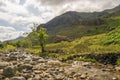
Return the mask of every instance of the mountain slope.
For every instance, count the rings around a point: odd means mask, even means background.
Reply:
[[[103,39],[103,41],[105,45],[116,44],[120,44],[120,26],[114,30],[110,31]]]
[[[120,5],[112,9],[106,10],[102,12],[85,13],[84,12],[80,13],[81,12],[70,11],[63,14],[54,18],[45,24],[40,24],[37,29],[38,31],[41,26],[47,28],[49,34],[53,36],[58,35],[62,35],[67,36],[72,39],[73,39],[87,35],[91,35],[107,32],[111,30],[111,28],[113,29],[118,26],[120,25],[119,21],[118,19],[114,19],[115,17],[119,17],[120,15]],[[109,23],[110,21],[110,25]]]

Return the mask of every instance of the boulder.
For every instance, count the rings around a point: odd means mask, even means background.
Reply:
[[[3,68],[8,66],[10,64],[7,62],[0,62],[0,69],[4,69]]]
[[[116,66],[118,67],[115,67],[115,70],[120,72],[120,66]]]
[[[19,72],[20,71],[24,69],[31,70],[32,70],[33,66],[30,64],[19,64],[18,67]]]
[[[11,77],[15,75],[16,73],[16,68],[12,66],[8,66],[7,68],[6,66],[3,70],[3,75],[7,77]]]
[[[23,77],[21,77],[17,76],[19,77],[16,76],[14,77],[13,77],[9,80],[27,80]]]

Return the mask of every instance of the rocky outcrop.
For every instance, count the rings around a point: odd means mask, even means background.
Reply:
[[[66,62],[62,62],[58,60],[54,59],[47,58],[43,58],[38,56],[27,53],[25,51],[19,50],[15,50],[17,51],[13,51],[4,53],[0,53],[0,80],[119,80],[120,78],[119,73],[120,75],[120,66],[105,65],[97,63],[86,62],[80,61],[74,61],[70,60]]]

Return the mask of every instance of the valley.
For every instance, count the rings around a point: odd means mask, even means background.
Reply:
[[[31,28],[31,32],[27,32],[23,33],[26,37],[19,37],[15,39],[9,40],[2,42],[0,42],[0,80],[120,80],[120,5],[117,6],[111,9],[104,10],[100,12],[86,12],[68,11],[60,15],[55,17],[46,23],[40,24],[33,23],[32,27]],[[10,29],[14,31],[16,30]]]

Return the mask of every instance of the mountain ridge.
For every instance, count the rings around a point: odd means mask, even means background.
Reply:
[[[48,34],[52,35],[50,36],[60,35],[67,36],[73,39],[87,35],[92,35],[107,32],[105,31],[109,31],[108,27],[107,29],[108,25],[107,24],[109,19],[114,16],[119,16],[120,10],[120,5],[112,9],[108,9],[101,12],[91,12],[93,13],[83,12],[69,11],[60,15],[56,17],[44,24],[40,24],[37,28],[37,30],[39,30],[41,26],[47,28]],[[112,25],[111,27],[113,27]]]

